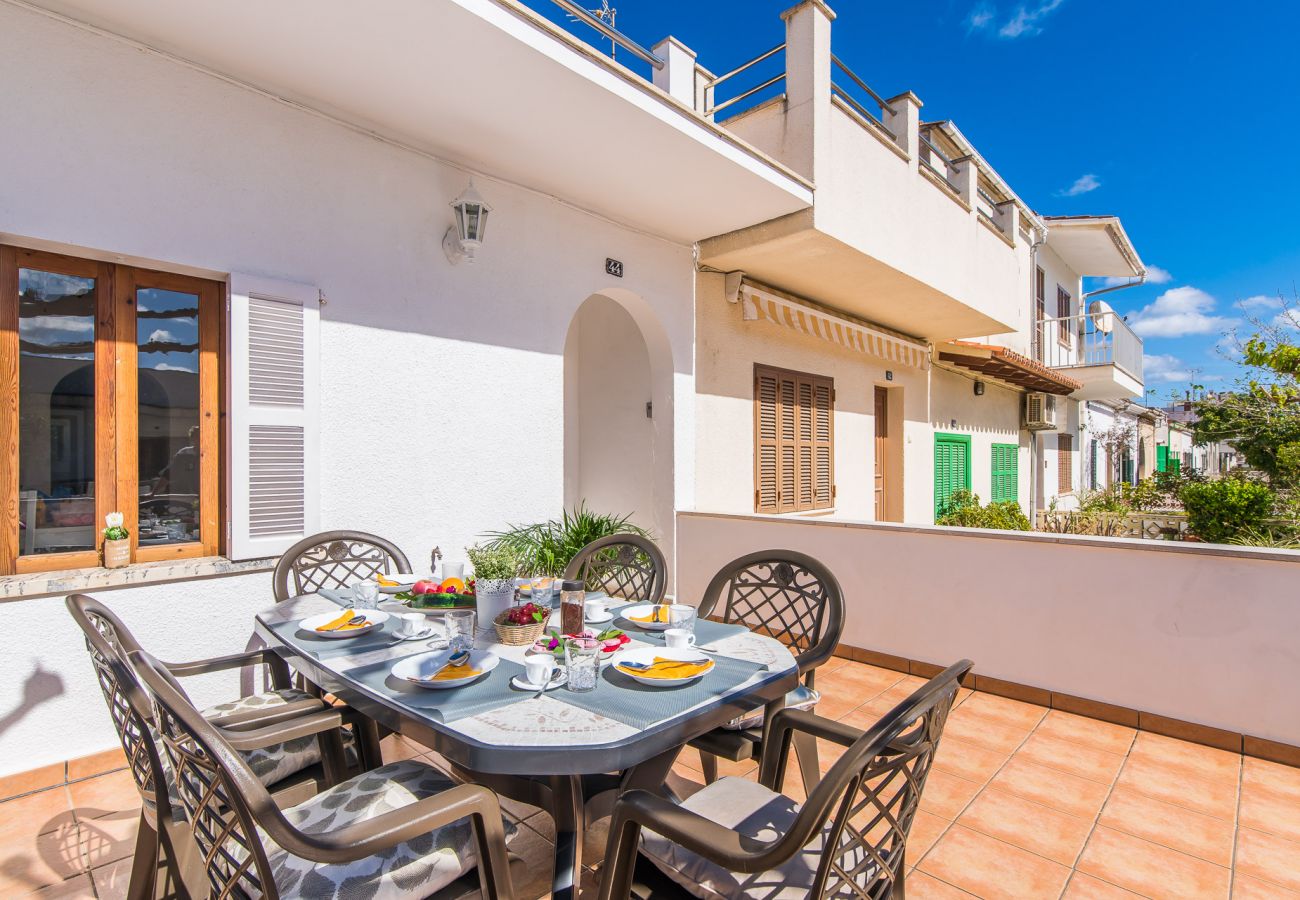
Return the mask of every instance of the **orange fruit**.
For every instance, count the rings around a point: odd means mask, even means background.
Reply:
[[[458,578],[453,577],[443,580],[440,586],[444,593],[463,593],[465,589],[465,584],[463,580]]]

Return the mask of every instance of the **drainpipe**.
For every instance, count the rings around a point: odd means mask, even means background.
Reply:
[[[1036,517],[1039,510],[1039,498],[1038,493],[1041,476],[1040,457],[1040,438],[1038,432],[1032,430],[1029,434],[1030,481],[1030,497],[1031,523],[1036,524]],[[1037,259],[1039,247],[1046,242],[1046,229],[1040,224],[1035,223],[1031,245],[1030,287],[1031,329],[1039,329],[1036,308],[1036,277]],[[1042,334],[1036,337],[1031,334],[1031,347],[1035,340],[1042,341]]]
[[[1137,280],[1127,282],[1123,284],[1110,286],[1083,294],[1082,300],[1098,295],[1129,288],[1144,285],[1147,273],[1144,270],[1140,275]]]

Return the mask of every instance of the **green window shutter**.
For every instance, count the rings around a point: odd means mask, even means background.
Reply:
[[[1018,444],[992,444],[991,502],[1009,501],[1018,503]]]
[[[1156,448],[1156,470],[1159,472],[1164,472],[1168,470],[1169,466],[1169,449],[1167,444],[1158,444]]]
[[[969,490],[971,485],[970,460],[970,436],[936,433],[935,438],[935,515],[938,519],[952,494],[959,490]]]

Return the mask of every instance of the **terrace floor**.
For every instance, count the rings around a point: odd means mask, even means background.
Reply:
[[[1131,897],[1300,898],[1300,770],[964,689],[953,712],[911,836],[907,891],[911,898],[943,897],[1112,898]],[[115,771],[0,802],[0,897],[125,897],[139,798],[127,772]],[[919,678],[836,658],[819,672],[820,713],[860,726],[868,725],[923,681]],[[549,817],[534,808],[507,802],[507,812],[524,825],[512,847],[517,856],[516,887],[526,900],[548,896],[553,831]],[[698,755],[688,749],[675,767],[674,787],[686,794],[702,784]],[[438,764],[437,755],[401,738],[389,738],[385,750],[394,759],[422,756]],[[594,825],[586,850],[586,863],[599,864],[608,819]],[[755,765],[723,765],[723,773],[755,778]],[[588,869],[583,883],[594,888],[597,875]]]

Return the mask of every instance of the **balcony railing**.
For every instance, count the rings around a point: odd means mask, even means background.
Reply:
[[[1040,320],[1034,348],[1037,360],[1052,368],[1072,368],[1092,366],[1113,365],[1140,382],[1143,380],[1143,342],[1131,329],[1119,314],[1111,310],[1096,313],[1065,317],[1047,318]]]

